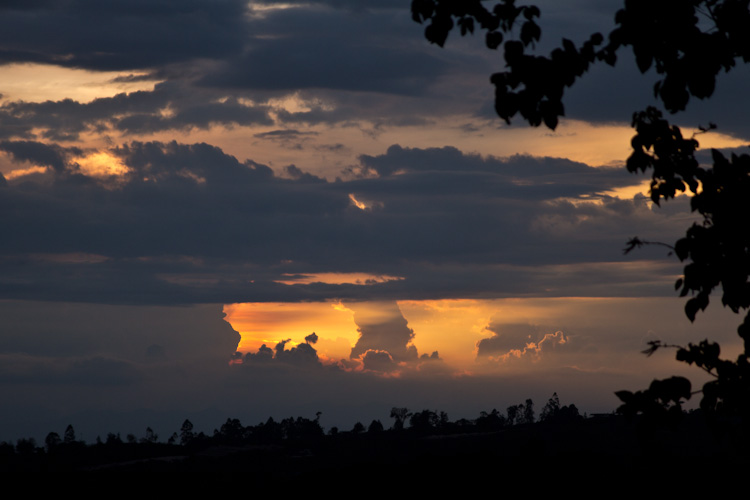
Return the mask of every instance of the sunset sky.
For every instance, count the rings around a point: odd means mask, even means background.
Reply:
[[[683,344],[708,337],[737,350],[736,317],[715,302],[691,325],[673,288],[682,266],[663,246],[622,254],[630,237],[673,243],[696,220],[685,197],[656,207],[649,202],[647,177],[627,173],[632,113],[653,104],[654,72],[641,75],[625,51],[616,67],[596,66],[565,96],[566,118],[554,132],[517,121],[508,126],[494,115],[490,74],[503,68],[502,52],[485,49],[482,35],[463,38],[452,32],[444,49],[429,44],[410,15],[409,0],[314,0],[291,2],[232,0],[19,0],[0,3],[0,315],[0,440],[63,431],[68,422],[80,427],[87,442],[110,431],[142,435],[149,424],[165,439],[188,417],[207,432],[231,416],[251,425],[268,418],[321,415],[322,426],[347,428],[378,417],[388,427],[390,407],[443,410],[454,420],[533,399],[540,409],[552,393],[590,413],[616,409],[615,390],[644,388],[655,377],[683,373],[700,382],[699,373],[675,362],[671,351],[642,356],[648,339]],[[699,137],[704,160],[712,147],[743,151],[749,142],[747,68],[720,77],[711,102],[691,102],[687,112],[670,118],[687,132],[714,121],[719,130]],[[620,0],[539,1],[543,34],[538,50],[545,54],[566,36],[579,43],[594,31],[610,32]]]

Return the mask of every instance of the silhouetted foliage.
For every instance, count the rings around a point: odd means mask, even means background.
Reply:
[[[142,443],[154,443],[158,442],[158,436],[153,430],[151,427],[147,427],[145,435],[141,440]]]
[[[48,452],[52,451],[56,448],[62,443],[62,440],[57,432],[49,432],[45,438],[45,445]]]
[[[76,437],[74,428],[73,428],[72,424],[69,424],[66,428],[64,434],[63,442],[66,444],[71,444],[75,442],[76,441]]]
[[[582,418],[577,408],[574,404],[567,406],[561,406],[557,393],[555,392],[544,407],[540,415],[539,421],[545,423],[570,423],[584,419]]]
[[[535,415],[533,405],[534,407],[532,399],[527,399],[525,403],[522,407],[522,423],[527,424],[531,424],[535,422]]]
[[[420,433],[428,433],[436,430],[440,422],[439,416],[436,412],[429,410],[422,410],[424,411],[412,413],[409,421],[410,427],[412,431]]]
[[[556,392],[555,392],[545,405],[540,415],[540,421],[544,422],[553,419],[559,413],[560,409],[560,403],[559,398]]]
[[[640,72],[655,71],[654,94],[671,114],[684,110],[692,97],[705,100],[714,93],[717,74],[730,71],[738,63],[750,63],[750,9],[748,0],[627,0],[614,16],[615,27],[606,38],[595,32],[580,47],[566,39],[546,57],[531,53],[542,32],[536,22],[542,13],[534,6],[515,6],[515,0],[502,0],[489,9],[481,0],[413,0],[411,9],[414,21],[427,24],[424,37],[442,47],[454,26],[465,36],[477,27],[486,32],[485,44],[491,49],[503,47],[505,70],[492,75],[496,113],[508,123],[518,114],[532,126],[543,124],[554,130],[564,113],[563,92],[599,61],[614,66],[622,49],[631,47]],[[708,306],[711,293],[720,286],[722,304],[737,313],[750,309],[750,232],[746,223],[750,218],[750,155],[733,155],[729,158],[712,149],[713,166],[700,165],[695,156],[699,144],[695,137],[686,137],[654,107],[633,114],[632,125],[636,131],[627,165],[629,172],[652,172],[650,197],[656,204],[689,190],[691,209],[702,216],[674,246],[667,245],[684,264],[683,275],[674,285],[682,297],[690,295],[684,311],[691,321]],[[712,375],[713,379],[703,386],[701,408],[714,415],[737,416],[750,421],[750,312],[737,330],[744,343],[744,352],[734,361],[718,359],[719,346],[706,340],[697,345],[677,346],[677,360],[698,366]],[[688,399],[691,393],[688,379],[673,377],[637,393],[619,392],[625,413],[679,411],[681,399]],[[627,252],[647,242],[634,238],[628,242]],[[701,133],[717,127],[709,123]],[[653,349],[663,346],[655,342]]]
[[[508,407],[506,411],[507,419],[507,424],[511,426],[518,423],[520,410],[520,405],[513,405]]]
[[[29,455],[34,453],[37,451],[37,447],[36,442],[34,438],[22,438],[17,440],[16,447],[15,446],[16,453],[23,455]]]
[[[221,440],[228,443],[235,442],[241,442],[245,436],[245,429],[242,425],[239,419],[228,419],[221,427],[218,432],[218,434]]]
[[[368,433],[371,434],[375,434],[380,433],[384,431],[384,427],[380,420],[373,420],[370,424],[368,428]]]
[[[493,409],[490,413],[484,411],[480,413],[480,417],[475,420],[475,426],[480,431],[496,431],[501,429],[509,422],[497,409]]]
[[[180,443],[183,445],[187,445],[194,437],[193,429],[194,427],[191,421],[187,419],[183,423],[180,430]]]
[[[406,420],[411,414],[407,408],[393,407],[390,414],[390,417],[395,419],[393,427],[394,430],[404,430],[404,425]]]
[[[108,433],[107,438],[105,444],[110,445],[120,445],[123,443],[121,438],[120,437],[119,433],[117,434],[112,433]]]
[[[356,422],[352,430],[352,434],[360,434],[364,432],[365,432],[365,428],[363,424],[360,422]]]

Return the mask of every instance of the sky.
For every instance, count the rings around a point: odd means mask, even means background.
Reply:
[[[60,432],[71,422],[88,442],[109,432],[144,434],[147,425],[166,439],[187,417],[208,433],[231,416],[251,425],[269,418],[320,415],[323,427],[351,428],[356,421],[388,420],[391,407],[447,411],[450,419],[471,418],[533,398],[540,409],[553,392],[588,413],[611,412],[618,404],[614,391],[644,389],[653,378],[685,373],[698,385],[700,374],[674,361],[672,352],[641,355],[649,339],[681,344],[708,338],[720,341],[727,354],[737,350],[736,317],[715,303],[691,325],[673,288],[682,266],[663,246],[622,254],[632,236],[673,244],[696,219],[685,196],[656,207],[648,199],[648,178],[627,173],[632,113],[653,104],[654,72],[641,75],[626,52],[614,68],[597,64],[565,95],[566,116],[555,131],[530,127],[518,119],[509,126],[494,115],[490,74],[503,69],[502,52],[485,49],[481,35],[463,38],[453,32],[442,49],[424,40],[424,27],[412,22],[408,0],[312,0],[301,2],[218,0],[25,0],[0,3],[0,307],[0,441]],[[713,121],[719,130],[699,137],[704,161],[712,147],[742,152],[748,143],[747,69],[740,67],[720,77],[710,102],[691,102],[686,112],[670,118],[688,133]],[[579,43],[595,31],[611,31],[619,1],[540,2],[543,54],[567,37]]]

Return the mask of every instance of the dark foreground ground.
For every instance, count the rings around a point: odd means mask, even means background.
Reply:
[[[613,415],[567,422],[521,425],[486,431],[418,429],[364,431],[249,439],[220,432],[211,437],[195,438],[183,445],[145,442],[127,443],[117,440],[90,445],[79,443],[59,444],[51,449],[5,450],[0,459],[2,478],[7,487],[18,483],[28,492],[77,492],[84,496],[108,494],[243,494],[309,494],[313,496],[383,496],[400,498],[424,493],[444,497],[483,495],[502,497],[513,495],[566,494],[623,498],[634,495],[651,497],[657,494],[700,496],[739,495],[746,498],[750,464],[746,442],[735,427],[731,433],[708,428],[699,420],[671,428],[648,428]]]

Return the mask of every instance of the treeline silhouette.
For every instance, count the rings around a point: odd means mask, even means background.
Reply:
[[[663,473],[685,473],[693,468],[721,472],[750,465],[737,434],[723,435],[705,424],[700,411],[683,412],[683,419],[658,426],[652,420],[613,414],[582,416],[574,404],[563,406],[555,393],[537,415],[532,399],[500,411],[481,412],[477,418],[451,421],[445,412],[429,410],[413,411],[401,406],[392,408],[390,428],[377,419],[367,423],[356,422],[351,429],[330,428],[326,432],[320,423],[320,412],[314,418],[292,417],[277,421],[271,418],[256,425],[244,425],[237,419],[229,418],[211,434],[196,431],[189,420],[164,440],[148,427],[142,437],[110,433],[90,444],[78,439],[72,424],[61,435],[51,431],[41,444],[30,438],[0,443],[0,469],[9,477],[44,477],[72,481],[83,478],[90,487],[133,478],[169,485],[170,491],[190,491],[192,485],[179,478],[196,477],[206,484],[219,484],[240,477],[262,483],[282,481],[285,486],[301,490],[322,476],[334,474],[338,484],[354,487],[381,477],[410,482],[418,478],[436,478],[451,482],[472,479],[479,482],[491,481],[501,471],[517,480],[531,481],[541,468],[546,476],[561,480],[581,468],[602,478],[618,474],[647,474],[657,468]]]

